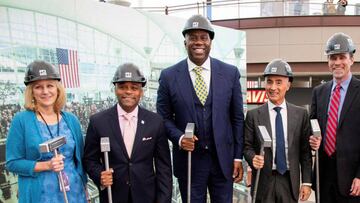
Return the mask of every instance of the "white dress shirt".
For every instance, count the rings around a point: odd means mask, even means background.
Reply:
[[[281,111],[280,111],[282,118],[283,127],[284,135],[285,147],[286,161],[287,167],[289,170],[288,151],[288,138],[287,123],[288,125],[287,118],[287,107],[286,102],[284,99],[283,103],[278,106],[268,101],[268,107],[272,132],[272,139],[273,159],[273,164],[272,169],[275,170],[276,170],[275,156],[276,152],[276,143],[275,122],[277,113],[274,109],[274,107],[281,107]]]
[[[210,88],[211,72],[210,57],[208,57],[206,61],[200,66],[203,67],[201,74],[205,82],[207,90],[208,93]],[[187,57],[188,68],[192,82],[193,85],[195,85],[196,75],[195,71],[193,71],[194,68],[199,66],[195,64],[188,58]]]

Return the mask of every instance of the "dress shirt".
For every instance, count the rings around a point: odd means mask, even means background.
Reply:
[[[138,116],[138,106],[136,106],[136,107],[132,112],[128,113],[122,109],[120,105],[118,103],[117,105],[117,109],[119,121],[119,125],[121,130],[122,135],[124,135],[124,130],[125,122],[127,122],[125,118],[124,119],[124,115],[131,115],[131,119],[130,124],[135,136],[137,128]]]
[[[277,107],[277,106],[269,101],[268,102],[268,107],[270,119],[272,134],[272,139],[273,159],[273,164],[272,169],[275,170],[276,170],[275,156],[276,146],[276,141],[275,126],[275,122],[277,113],[274,109],[274,107]],[[278,106],[279,107],[281,107],[281,111],[280,111],[282,119],[284,135],[285,146],[286,162],[287,167],[289,170],[288,151],[288,142],[287,119],[287,107],[286,102],[284,99],[283,103]]]
[[[341,81],[340,87],[341,85],[340,92],[340,102],[338,112],[338,120],[339,120],[341,113],[341,112],[344,102],[347,91],[348,88],[352,77],[352,76],[351,72],[349,78],[342,82]],[[332,95],[335,89],[336,85],[337,85],[336,80],[333,80],[333,82],[331,90],[331,94]],[[331,96],[330,96],[328,107],[328,111],[329,111],[331,99]]]
[[[203,78],[206,85],[207,92],[209,92],[210,85],[211,73],[210,57],[208,57],[206,61],[200,66],[203,67],[201,74]],[[194,68],[199,66],[195,64],[188,58],[187,57],[188,68],[192,82],[193,85],[195,85],[196,75],[195,71],[193,71]]]

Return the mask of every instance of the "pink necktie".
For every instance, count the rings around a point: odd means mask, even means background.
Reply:
[[[340,101],[340,88],[341,88],[340,84],[337,84],[331,98],[330,104],[330,108],[328,114],[327,124],[326,133],[325,147],[324,149],[328,156],[330,156],[335,152],[336,140],[336,132],[338,124],[338,112]]]
[[[127,115],[123,115],[124,117],[124,122],[125,120],[123,127],[124,127],[123,132],[123,137],[127,152],[130,158],[133,146],[135,135],[135,134],[131,125],[131,115],[125,114]]]

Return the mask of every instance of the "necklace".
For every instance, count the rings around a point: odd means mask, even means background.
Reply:
[[[39,110],[38,113],[42,119],[44,121],[47,128],[50,134],[51,138],[54,138],[50,129],[46,121],[40,112]],[[58,114],[56,114],[57,118],[57,136],[59,136],[59,118]]]

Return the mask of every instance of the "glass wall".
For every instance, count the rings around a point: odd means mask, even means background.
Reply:
[[[0,202],[17,202],[17,176],[5,170],[5,144],[8,131],[12,118],[16,112],[23,110],[23,95],[25,87],[23,83],[25,69],[28,64],[36,59],[46,60],[58,67],[59,62],[58,57],[59,50],[65,50],[77,54],[76,60],[78,70],[71,77],[79,76],[79,86],[70,85],[66,88],[67,100],[65,110],[75,113],[80,120],[83,132],[86,131],[89,116],[97,112],[113,106],[116,102],[111,81],[117,66],[126,62],[133,62],[141,68],[148,80],[144,96],[141,101],[141,105],[155,112],[156,93],[160,71],[186,57],[181,31],[186,19],[160,15],[103,3],[81,0],[64,0],[60,1],[52,0],[21,0],[17,1],[3,0],[0,4],[0,162]],[[215,26],[216,37],[213,42],[211,55],[215,57],[237,66],[242,74],[241,83],[245,89],[246,70],[245,32],[243,32]],[[93,202],[98,201],[96,187],[90,182],[89,191]],[[179,201],[179,192],[174,186],[174,203]],[[240,186],[236,186],[236,191],[242,190]]]

